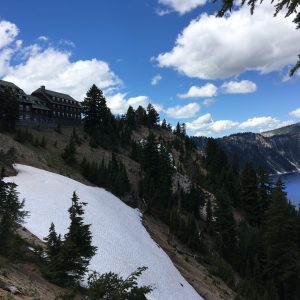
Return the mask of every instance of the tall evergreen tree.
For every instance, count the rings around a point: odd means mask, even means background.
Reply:
[[[70,220],[71,222],[67,233],[64,237],[63,245],[61,250],[62,256],[64,259],[64,269],[70,282],[79,281],[86,272],[91,258],[95,255],[96,251],[96,247],[92,245],[92,236],[90,230],[91,225],[85,224],[83,220],[84,211],[83,207],[87,204],[86,203],[80,202],[78,197],[74,191],[72,198],[72,204],[68,211],[69,211]]]
[[[106,100],[102,92],[94,83],[87,93],[82,105],[84,117],[84,124],[85,130],[91,134],[98,130],[103,133],[108,133],[107,131],[111,117],[111,113],[108,107],[107,108]]]
[[[152,128],[153,127],[159,123],[159,115],[152,104],[149,103],[147,107],[147,124],[148,128]]]
[[[266,219],[264,227],[264,238],[266,262],[264,273],[268,285],[267,289],[275,289],[280,299],[287,300],[294,300],[299,299],[300,295],[299,266],[299,249],[297,249],[297,236],[296,219],[293,207],[288,203],[282,182],[279,179],[272,193],[272,198],[271,203],[266,215]]]
[[[241,175],[241,191],[242,207],[246,214],[247,221],[252,225],[259,225],[260,221],[260,215],[261,209],[258,197],[258,192],[257,187],[258,189],[257,175],[255,170],[250,162],[247,162],[245,165]]]
[[[6,183],[0,180],[0,252],[5,253],[9,253],[10,243],[15,239],[16,235],[15,230],[23,224],[25,218],[29,213],[24,210],[24,206],[25,200],[20,201],[16,189],[17,184],[11,183]]]

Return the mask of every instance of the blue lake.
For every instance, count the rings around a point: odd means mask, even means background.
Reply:
[[[288,198],[291,202],[293,204],[294,204],[297,208],[300,203],[300,173],[289,173],[291,174],[286,174],[278,176],[284,181],[286,188],[286,190]]]

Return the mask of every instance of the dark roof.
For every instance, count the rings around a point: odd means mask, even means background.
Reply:
[[[40,88],[36,90],[31,94],[38,93],[45,93],[50,96],[52,97],[56,97],[61,98],[72,101],[79,102],[70,96],[71,95],[66,94],[53,91],[45,89]]]
[[[2,80],[0,80],[0,85],[1,87],[5,87],[9,88],[16,89],[23,92],[25,94],[23,90],[21,88],[14,84],[14,83]]]
[[[41,99],[40,99],[36,97],[31,95],[30,97],[29,95],[30,99],[30,100],[32,104],[32,108],[40,109],[45,110],[50,110]]]

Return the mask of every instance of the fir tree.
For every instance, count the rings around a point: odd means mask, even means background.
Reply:
[[[84,224],[83,217],[84,211],[83,207],[87,204],[86,203],[80,202],[78,197],[74,191],[72,198],[72,204],[68,211],[69,211],[70,220],[71,222],[67,233],[64,237],[64,240],[61,251],[64,263],[64,269],[70,282],[72,282],[80,280],[87,270],[88,265],[91,258],[95,255],[96,251],[96,247],[92,245],[92,236],[90,230],[90,225]]]
[[[26,216],[28,216],[28,212],[24,210],[24,206],[25,200],[21,201],[19,200],[17,191],[16,190],[17,185],[13,183],[6,183],[0,180],[0,252],[5,253],[9,253],[10,243],[15,240],[16,236],[15,231],[18,227],[22,225]]]
[[[159,123],[159,115],[155,109],[152,104],[149,103],[147,107],[147,124],[148,128],[152,128],[153,127]]]
[[[102,133],[109,133],[108,130],[110,126],[110,122],[112,122],[112,116],[110,111],[106,104],[106,100],[104,96],[102,91],[94,84],[88,91],[84,100],[82,103],[83,112],[84,116],[84,126],[86,131],[93,135],[98,131]]]
[[[300,294],[299,285],[299,252],[297,248],[297,244],[296,219],[293,207],[288,203],[282,182],[279,179],[272,193],[270,206],[266,214],[266,219],[264,227],[264,238],[266,262],[264,272],[266,279],[269,288],[275,289],[280,299],[286,300],[290,299],[293,300],[299,299]]]
[[[241,191],[242,207],[246,214],[246,218],[251,225],[259,225],[260,221],[260,214],[261,210],[259,201],[258,196],[258,192],[257,187],[258,189],[257,175],[251,163],[247,162],[245,165],[241,175]]]
[[[126,114],[125,117],[126,122],[128,126],[131,130],[135,130],[137,126],[136,121],[136,117],[135,112],[132,106],[129,106]]]

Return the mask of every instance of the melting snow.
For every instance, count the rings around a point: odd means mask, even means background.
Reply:
[[[138,210],[132,209],[110,193],[101,188],[90,187],[63,176],[28,166],[17,164],[18,173],[16,177],[5,178],[6,181],[12,181],[17,184],[20,198],[25,198],[25,209],[31,212],[25,227],[41,239],[47,236],[51,222],[54,222],[58,233],[66,233],[69,223],[68,209],[71,204],[71,196],[75,190],[81,201],[88,203],[85,209],[85,221],[90,224],[93,237],[93,244],[98,247],[97,253],[90,262],[90,269],[101,273],[112,271],[126,277],[138,267],[143,266],[148,267],[140,279],[139,284],[149,284],[155,287],[154,291],[148,295],[148,299],[179,300],[185,300],[202,299],[174,266],[169,258],[165,253],[151,238],[141,222],[141,216]]]

